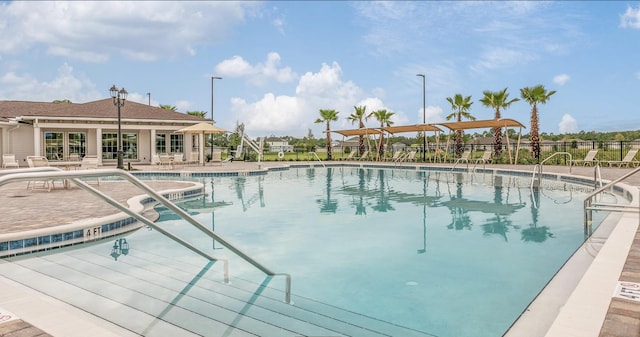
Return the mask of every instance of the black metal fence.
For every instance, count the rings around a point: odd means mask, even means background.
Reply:
[[[510,163],[508,156],[511,152],[511,157],[515,159],[515,152],[518,148],[517,164],[536,164],[558,152],[564,152],[572,156],[556,156],[545,163],[557,165],[567,165],[570,158],[574,160],[582,160],[590,150],[598,150],[595,160],[605,163],[609,162],[622,161],[630,149],[640,149],[640,141],[564,141],[554,142],[544,141],[540,143],[541,150],[539,159],[534,158],[529,142],[524,140],[518,147],[518,143],[503,144],[501,158],[492,158],[494,163]],[[428,146],[426,157],[427,162],[433,161],[436,153],[442,154],[447,153],[446,158],[450,160],[456,160],[455,144],[439,144],[438,149],[431,142]],[[285,160],[300,161],[309,160],[308,148],[294,148],[293,152],[287,152]],[[472,151],[472,158],[481,157],[484,150],[493,149],[493,144],[465,144],[463,149]],[[334,147],[332,151],[332,159],[337,160],[346,158],[352,150],[357,152],[357,148],[339,147]],[[407,145],[404,151],[416,151],[421,154],[415,157],[418,162],[422,161],[422,144],[411,146]],[[244,152],[245,160],[255,160],[256,154],[245,147]],[[326,148],[316,148],[317,155],[323,160],[327,158]],[[272,153],[265,151],[265,160],[277,160],[277,153]],[[387,148],[385,157],[393,156],[392,148]],[[640,153],[633,160],[640,161]],[[376,154],[376,149],[370,149],[370,153]]]

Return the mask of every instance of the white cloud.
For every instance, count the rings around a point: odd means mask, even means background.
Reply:
[[[323,64],[317,73],[307,72],[300,78],[294,95],[277,95],[273,93],[267,93],[259,100],[255,102],[249,102],[241,98],[233,98],[231,102],[232,110],[238,117],[238,121],[244,123],[249,134],[253,137],[275,134],[284,134],[298,136],[305,136],[308,129],[312,129],[317,136],[323,128],[322,125],[312,123],[319,117],[318,110],[323,109],[333,109],[339,112],[338,121],[332,124],[332,129],[354,128],[345,118],[354,111],[354,105],[367,105],[367,111],[372,111],[382,108],[388,109],[380,99],[375,97],[367,97],[360,88],[350,81],[343,81],[341,67],[335,62],[331,65]]]
[[[279,83],[288,83],[294,81],[298,76],[292,71],[290,67],[279,67],[281,58],[277,52],[272,52],[267,55],[267,58],[264,63],[260,63],[253,66],[240,56],[236,56],[218,63],[215,67],[216,74],[228,77],[248,77],[251,84],[258,85],[262,85],[267,84],[270,79],[272,79]]]
[[[570,76],[566,74],[562,74],[558,75],[553,78],[553,82],[557,84],[562,85],[566,84],[570,79]]]
[[[223,61],[216,65],[215,69],[217,74],[227,77],[241,77],[248,76],[254,74],[254,70],[252,66],[241,57],[239,56],[234,56],[231,58]]]
[[[6,73],[0,77],[0,99],[24,100],[48,102],[58,99],[67,99],[79,103],[103,98],[105,96],[95,90],[95,84],[82,75],[76,75],[72,67],[66,63],[58,68],[58,72],[56,77],[50,81],[40,81],[29,74],[18,74],[14,72],[10,72]]]
[[[498,48],[486,50],[477,62],[469,67],[475,71],[482,72],[486,70],[494,70],[494,69],[511,67],[533,61],[536,57],[525,51],[520,51],[512,49]]]
[[[632,8],[634,7],[628,6],[626,11],[621,17],[620,26],[624,28],[631,28],[640,29],[640,5],[637,9]]]
[[[574,133],[578,131],[578,127],[576,119],[572,117],[572,116],[568,114],[564,114],[561,121],[558,126],[559,132],[562,133]]]
[[[426,110],[426,123],[435,123],[444,122],[445,120],[444,112],[441,107],[437,106],[428,106]]]
[[[186,2],[106,1],[32,2],[23,1],[0,5],[0,16],[4,21],[0,26],[0,52],[15,53],[41,47],[49,54],[79,59],[89,62],[104,62],[115,54],[144,61],[194,54],[197,46],[213,44],[224,39],[233,26],[242,22],[252,9],[262,5],[255,2]]]

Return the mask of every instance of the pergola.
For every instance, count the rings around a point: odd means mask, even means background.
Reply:
[[[379,128],[361,128],[359,129],[337,130],[331,130],[331,132],[334,132],[339,134],[343,136],[343,139],[347,137],[359,136],[363,136],[367,137],[367,144],[370,149],[371,147],[369,135],[373,135],[375,138],[375,135],[379,135],[383,133]]]
[[[426,132],[430,131],[438,133],[438,132],[442,132],[442,129],[432,124],[413,124],[415,125],[392,126],[373,128],[350,129],[346,130],[334,130],[330,131],[340,134],[344,137],[358,136],[362,135],[365,136],[374,135],[372,136],[380,135],[384,132],[391,134],[407,132],[424,132],[426,137]],[[436,137],[436,148],[438,143],[439,137]],[[428,147],[424,150],[428,152]]]
[[[453,131],[484,128],[504,128],[507,141],[507,147],[509,155],[510,164],[513,164],[511,149],[509,143],[509,139],[507,131],[508,127],[514,128],[518,126],[519,130],[516,148],[515,159],[516,164],[517,162],[522,130],[525,126],[521,123],[513,119],[503,119],[478,120],[470,121],[453,122],[441,123],[436,124],[449,128],[450,132],[447,138],[447,145],[448,147],[450,135]]]

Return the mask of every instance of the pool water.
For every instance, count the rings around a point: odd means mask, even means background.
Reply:
[[[472,336],[477,337],[501,336],[576,249],[584,242],[582,200],[590,188],[557,182],[536,190],[530,190],[528,177],[500,176],[487,173],[457,173],[430,171],[341,168],[299,168],[254,176],[202,178],[208,190],[207,197],[180,204],[202,223],[210,225],[220,235],[269,268],[292,274],[294,298],[309,298],[350,311],[433,335],[444,337]],[[229,251],[164,210],[159,223],[164,227],[230,261],[232,278],[260,281],[264,276]],[[135,240],[153,234],[147,231],[130,235],[138,250],[154,250],[154,240]],[[274,287],[282,288],[279,282],[271,282]]]

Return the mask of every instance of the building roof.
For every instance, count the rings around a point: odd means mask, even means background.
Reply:
[[[17,101],[0,101],[0,118],[4,118],[9,119],[19,117],[25,118],[34,117],[42,118],[47,117],[55,118],[60,117],[85,118],[117,118],[117,109],[110,98],[100,100],[84,103],[63,103],[41,102]],[[204,121],[208,119],[168,110],[131,101],[127,101],[121,108],[121,119],[128,119],[172,120],[198,121]]]

